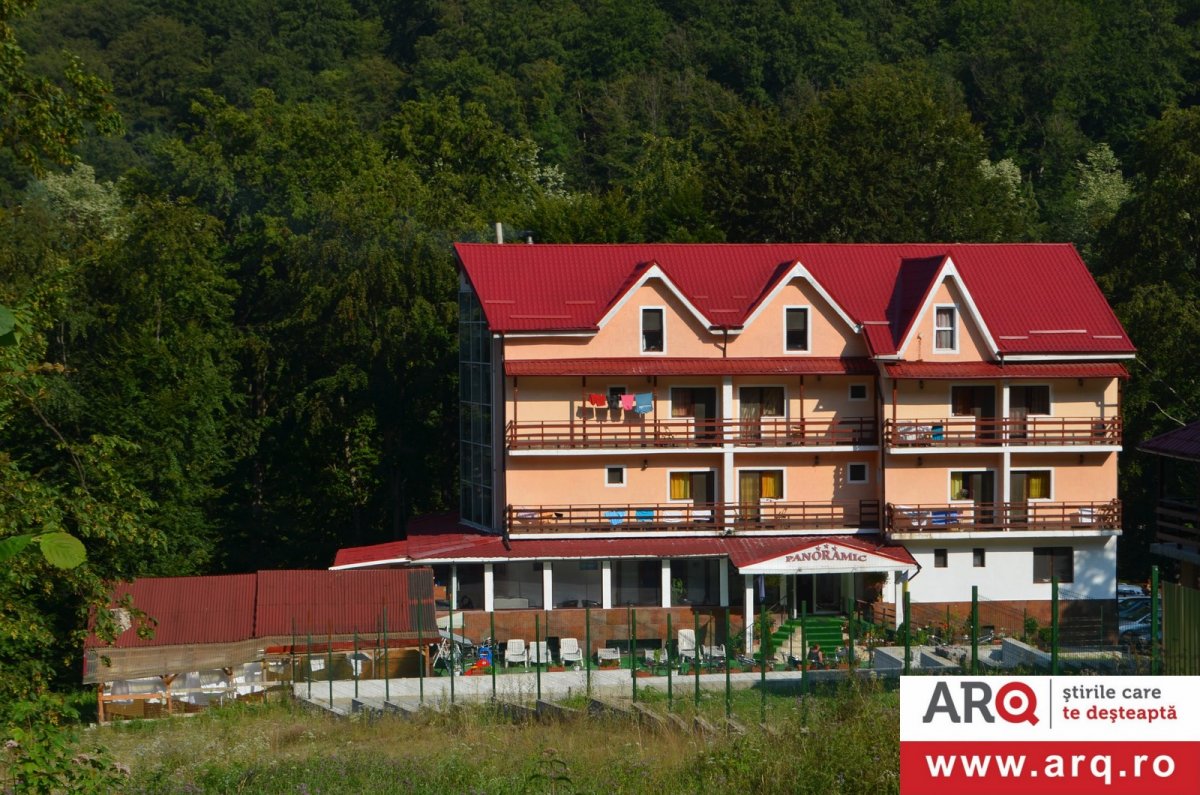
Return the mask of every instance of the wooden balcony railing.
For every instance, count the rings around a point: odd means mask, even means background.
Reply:
[[[876,444],[876,421],[872,418],[821,419],[791,420],[771,417],[757,420],[650,419],[632,422],[538,421],[510,421],[505,429],[509,450],[566,449],[606,449],[704,447],[729,443],[748,446],[842,446]]]
[[[1032,417],[1021,419],[981,419],[957,417],[946,419],[926,419],[886,420],[884,424],[884,440],[887,447],[898,448],[984,446],[995,445],[1033,446],[1044,445],[1121,445],[1122,428],[1120,418],[1078,418]]]
[[[1180,542],[1193,544],[1200,543],[1200,504],[1180,500],[1162,499],[1157,506],[1157,536],[1160,541]]]
[[[765,500],[756,505],[726,504],[630,504],[509,506],[507,511],[509,534],[569,532],[649,532],[707,530],[727,530],[738,531],[784,529],[793,530],[878,528],[880,524],[880,505],[876,500],[827,502],[790,502]]]
[[[1121,507],[1119,499],[1106,502],[1044,502],[1038,501],[1025,503],[1001,502],[945,505],[917,504],[910,505],[888,503],[886,507],[886,524],[888,532],[893,534],[987,530],[1002,530],[1009,531],[1071,529],[1121,529]]]

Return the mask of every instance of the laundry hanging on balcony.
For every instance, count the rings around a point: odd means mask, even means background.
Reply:
[[[653,409],[653,393],[640,393],[634,396],[634,411],[642,415],[651,413]]]
[[[607,405],[610,410],[619,410],[621,405],[621,396],[617,394],[609,394],[607,401]]]
[[[635,396],[632,394],[623,394],[620,396],[621,408],[625,411],[633,411],[635,408]]]
[[[591,406],[598,407],[606,407],[608,404],[607,399],[603,394],[595,393],[591,393],[588,397],[588,402]]]

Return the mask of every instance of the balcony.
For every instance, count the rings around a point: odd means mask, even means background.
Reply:
[[[815,530],[840,530],[879,527],[880,511],[878,501],[801,502],[765,501],[757,505],[689,504],[678,503],[627,505],[622,504],[539,506],[509,506],[507,513],[509,532],[514,535],[529,533],[663,533],[698,531]]]
[[[1045,417],[982,419],[957,417],[946,419],[924,419],[886,420],[884,424],[884,441],[889,449],[982,447],[991,446],[1119,446],[1123,438],[1120,418],[1067,418]]]
[[[509,451],[534,450],[563,450],[664,448],[671,449],[719,446],[728,443],[738,446],[767,447],[819,447],[876,445],[876,423],[874,418],[820,419],[791,420],[782,418],[764,418],[757,420],[697,420],[692,418],[668,419],[653,419],[640,422],[530,421],[510,421],[505,429]]]
[[[1200,504],[1180,500],[1162,499],[1157,506],[1157,540],[1161,542],[1200,544]]]
[[[1098,530],[1118,530],[1121,526],[1121,505],[1119,499],[1106,502],[1072,502],[986,503],[943,505],[924,504],[906,505],[888,503],[886,507],[886,524],[889,535],[927,533],[987,531]]]

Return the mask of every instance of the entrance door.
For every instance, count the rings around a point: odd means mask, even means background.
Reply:
[[[1048,470],[1035,470],[1033,471],[1016,471],[1010,472],[1010,496],[1009,519],[1012,524],[1019,526],[1028,526],[1031,512],[1030,501],[1036,499],[1045,499],[1049,497],[1049,484],[1050,474]]]
[[[995,439],[996,395],[995,387],[989,386],[952,386],[951,391],[952,414],[957,417],[973,416],[976,421],[976,436],[980,441]]]
[[[780,418],[784,417],[784,387],[742,387],[739,391],[739,399],[741,428],[739,436],[745,439],[762,439],[762,419],[774,417]]]
[[[985,526],[995,524],[995,472],[989,471],[951,471],[951,496],[957,500],[971,500],[974,504],[972,511],[973,524]]]
[[[719,441],[719,416],[717,410],[716,387],[676,387],[671,390],[673,418],[685,418],[689,417],[694,419],[694,438],[699,441]]]
[[[839,613],[842,609],[842,574],[819,574],[817,575],[797,575],[797,600],[806,604],[808,613]]]
[[[675,501],[689,501],[697,510],[692,511],[692,518],[696,521],[713,521],[712,507],[715,502],[716,488],[716,474],[711,471],[684,471],[669,473],[670,500]]]

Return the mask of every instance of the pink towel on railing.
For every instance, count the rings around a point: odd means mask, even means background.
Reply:
[[[625,411],[633,411],[635,407],[635,396],[632,394],[624,394],[620,396],[621,404],[621,408]]]

